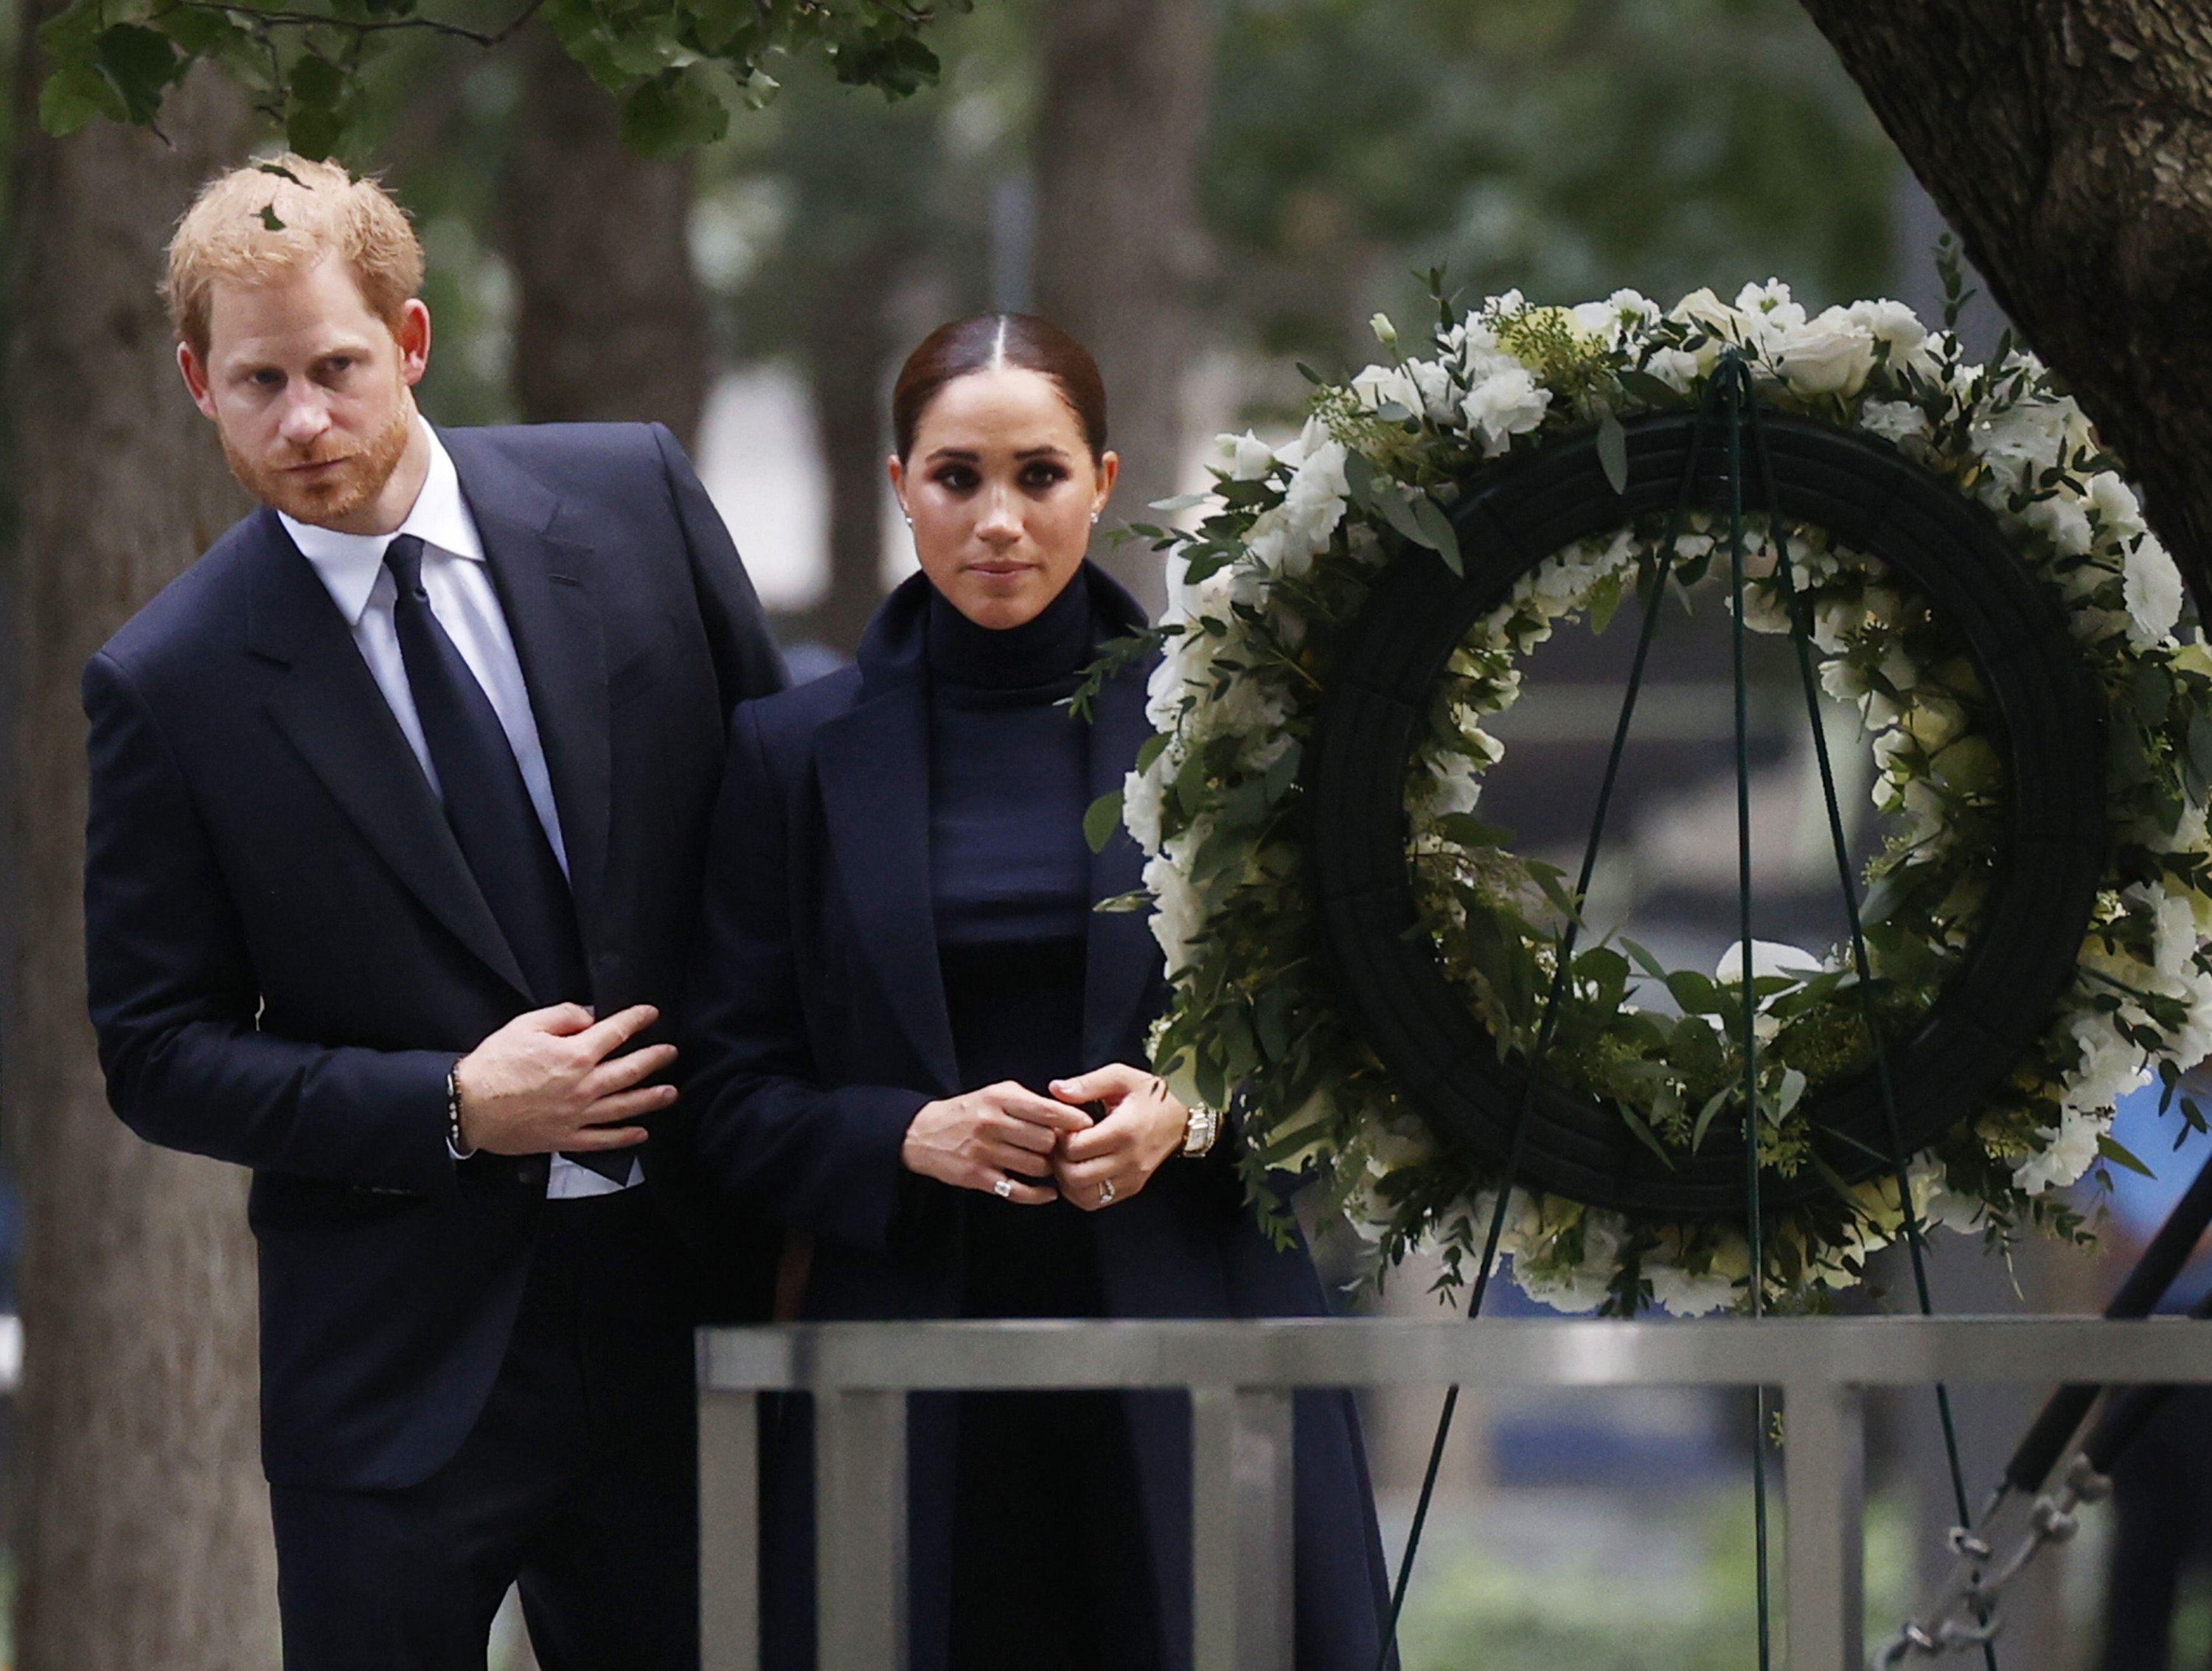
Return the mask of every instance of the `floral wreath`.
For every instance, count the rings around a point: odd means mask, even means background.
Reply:
[[[1171,1004],[1153,1036],[1154,1063],[1186,1099],[1235,1107],[1247,1185],[1276,1224],[1287,1223],[1281,1175],[1310,1179],[1369,1245],[1371,1280],[1429,1242],[1455,1285],[1488,1228],[1501,1179],[1492,1163],[1437,1136],[1362,1040],[1319,968],[1316,909],[1308,890],[1300,768],[1338,644],[1388,562],[1418,546],[1458,567],[1448,507],[1498,463],[1597,426],[1601,454],[1623,417],[1695,406],[1732,347],[1769,405],[1880,437],[1992,513],[2002,538],[2055,600],[2109,710],[2109,854],[2072,980],[2012,1077],[1905,1167],[1917,1219],[2005,1242],[2024,1228],[2086,1240],[2084,1215],[2059,1192],[2103,1161],[2147,1170],[2109,1135],[2115,1099],[2156,1078],[2191,1128],[2205,1126],[2179,1075],[2212,1050],[2212,848],[2205,814],[2212,761],[2212,653],[2181,627],[2181,580],[2079,408],[2034,358],[2006,343],[1986,367],[1894,301],[1865,301],[1811,316],[1775,281],[1724,301],[1701,289],[1666,312],[1633,291],[1570,308],[1530,307],[1511,292],[1462,317],[1444,303],[1426,354],[1408,354],[1386,317],[1372,325],[1391,361],[1316,391],[1302,434],[1285,446],[1222,436],[1212,491],[1158,507],[1205,510],[1193,532],[1139,527],[1179,571],[1165,623],[1116,655],[1162,652],[1148,694],[1153,736],[1119,795],[1093,809],[1094,839],[1119,815],[1149,860],[1129,908],[1148,908],[1170,974]],[[1715,975],[1668,969],[1618,936],[1576,955],[1545,1073],[1601,1098],[1662,1158],[1695,1151],[1716,1119],[1741,1126],[1741,1003],[1754,1005],[1764,1161],[1782,1172],[1809,1164],[1805,1091],[1870,1060],[1869,1012],[1888,1033],[1927,1011],[1967,942],[1990,868],[2003,774],[1977,675],[1935,617],[1880,563],[1808,527],[1784,529],[1825,690],[1856,706],[1875,754],[1875,799],[1893,832],[1864,878],[1873,1003],[1841,1001],[1852,964],[1843,949],[1733,948]],[[1665,530],[1635,524],[1561,550],[1523,577],[1453,653],[1405,782],[1413,896],[1446,971],[1504,1048],[1531,1038],[1529,993],[1550,980],[1571,902],[1550,867],[1516,855],[1474,814],[1485,776],[1505,750],[1483,726],[1518,697],[1521,659],[1565,622],[1603,625],[1656,571]],[[1658,1220],[1516,1188],[1499,1243],[1523,1290],[1558,1309],[1700,1313],[1749,1302],[1748,1245],[1740,1224]],[[1894,1173],[1777,1210],[1765,1220],[1765,1302],[1816,1309],[1906,1226]],[[1790,630],[1776,562],[1762,538],[1745,593],[1744,625],[1763,634]],[[1713,518],[1673,530],[1676,581],[1693,586],[1711,564]],[[1645,980],[1667,988],[1669,1014],[1636,1004]]]

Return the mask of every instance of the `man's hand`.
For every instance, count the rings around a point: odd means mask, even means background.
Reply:
[[[1036,1094],[1014,1081],[1005,1081],[955,1097],[926,1103],[911,1121],[902,1147],[902,1161],[908,1170],[959,1188],[986,1191],[1021,1205],[1042,1205],[1054,1199],[1054,1190],[1022,1182],[1024,1177],[1042,1177],[1054,1170],[1053,1150],[1065,1135],[1090,1127],[1087,1115]]]
[[[671,1066],[678,1053],[672,1044],[656,1044],[610,1060],[611,1054],[654,1022],[659,1013],[653,1006],[635,1006],[597,1023],[589,1011],[573,1002],[520,1014],[490,1035],[455,1066],[462,1138],[468,1147],[507,1155],[621,1149],[647,1141],[644,1127],[616,1124],[665,1108],[678,1097],[672,1085],[642,1086],[641,1082]]]
[[[1107,1112],[1098,1122],[1065,1138],[1054,1158],[1053,1173],[1063,1197],[1087,1212],[1130,1199],[1141,1191],[1158,1168],[1182,1148],[1188,1126],[1188,1111],[1156,1074],[1126,1064],[1110,1064],[1073,1079],[1051,1082],[1053,1097],[1070,1104],[1102,1103]]]

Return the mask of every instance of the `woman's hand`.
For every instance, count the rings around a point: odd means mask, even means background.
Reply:
[[[1042,1177],[1054,1170],[1054,1152],[1064,1134],[1090,1132],[1091,1123],[1083,1112],[1040,1096],[1013,1081],[1004,1081],[954,1097],[927,1103],[913,1117],[902,1144],[901,1159],[908,1170],[959,1188],[987,1192],[1022,1205],[1042,1205],[1055,1199],[1054,1189],[1022,1182],[1024,1177]]]
[[[1140,1192],[1160,1166],[1182,1149],[1188,1128],[1188,1111],[1156,1074],[1124,1064],[1111,1064],[1073,1079],[1053,1081],[1049,1088],[1055,1097],[1068,1104],[1103,1103],[1104,1118],[1063,1139],[1051,1169],[1062,1196],[1087,1212],[1129,1199]]]

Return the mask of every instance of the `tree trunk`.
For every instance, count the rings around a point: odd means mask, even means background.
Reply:
[[[799,617],[797,632],[849,656],[884,593],[885,459],[890,450],[886,381],[892,348],[890,317],[890,289],[909,255],[885,240],[875,240],[820,271],[799,304],[802,338],[827,480],[829,584],[822,602]]]
[[[1044,10],[1044,75],[1038,126],[1037,295],[1040,311],[1085,342],[1097,358],[1108,389],[1111,435],[1123,467],[1112,516],[1121,522],[1158,520],[1145,507],[1178,489],[1184,441],[1182,378],[1200,343],[1193,290],[1205,267],[1206,248],[1196,199],[1196,163],[1208,116],[1217,9],[1206,0],[1056,0]],[[1158,559],[1140,544],[1110,548],[1102,542],[1095,552],[1153,609],[1164,597]]]
[[[2145,492],[2145,509],[2203,605],[2212,598],[2212,15],[2184,0],[1802,0],[2009,316],[2037,352],[2060,374]]]
[[[619,139],[617,105],[566,54],[549,31],[533,27],[514,43],[523,82],[515,112],[499,237],[518,287],[513,380],[519,408],[526,422],[657,420],[668,425],[688,448],[694,446],[708,382],[709,348],[704,302],[690,261],[687,234],[694,173],[690,158],[653,161],[631,152]]]
[[[247,132],[241,98],[204,71],[163,112],[168,142],[103,122],[58,143],[39,133],[33,112],[39,70],[25,33],[27,69],[15,112],[21,156],[15,347],[8,392],[20,472],[21,538],[11,580],[15,684],[12,891],[19,940],[7,996],[5,1087],[10,1147],[25,1205],[20,1286],[27,1348],[20,1407],[17,1664],[27,1671],[237,1671],[276,1664],[273,1556],[258,1451],[255,1276],[240,1170],[146,1145],[108,1112],[86,1017],[81,900],[86,786],[78,676],[87,655],[245,509],[209,428],[184,395],[155,289],[169,229],[204,176],[241,155]]]

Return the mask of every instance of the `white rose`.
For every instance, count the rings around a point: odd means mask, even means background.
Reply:
[[[2127,552],[2124,574],[2124,592],[2128,616],[2127,633],[2130,644],[2138,650],[2148,649],[2167,637],[2179,620],[2184,599],[2183,582],[2169,554],[2155,538],[2146,533]]]
[[[1779,333],[1793,331],[1805,325],[1807,318],[1803,307],[1793,300],[1788,284],[1771,277],[1764,284],[1747,283],[1735,298],[1735,307],[1746,321],[1751,338],[1762,345],[1771,345]]]
[[[1249,430],[1240,435],[1224,434],[1216,438],[1214,465],[1233,480],[1241,482],[1263,479],[1276,462],[1272,450]]]
[[[1541,422],[1551,403],[1552,392],[1538,387],[1532,374],[1523,368],[1494,374],[1470,390],[1461,408],[1468,432],[1480,440],[1485,457],[1495,458],[1505,453],[1511,436],[1534,429]]]
[[[1806,395],[1840,394],[1848,397],[1863,386],[1875,363],[1875,339],[1870,331],[1842,308],[1832,307],[1813,320],[1793,325],[1776,322],[1768,337],[1768,350],[1776,368],[1795,391]],[[1778,313],[1769,313],[1770,321],[1778,321]]]
[[[1900,302],[1885,299],[1856,301],[1847,311],[1872,334],[1875,340],[1889,348],[1889,362],[1895,367],[1925,343],[1929,332],[1911,308]]]
[[[1707,331],[1734,340],[1741,340],[1747,321],[1708,288],[1701,288],[1683,297],[1668,314],[1669,319],[1697,326]]]

